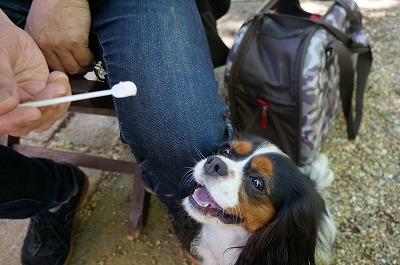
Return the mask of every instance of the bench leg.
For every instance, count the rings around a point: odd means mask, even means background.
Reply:
[[[130,213],[129,218],[129,234],[134,237],[138,237],[144,224],[146,220],[148,211],[150,195],[149,193],[145,191],[145,187],[143,182],[141,178],[141,172],[138,168],[135,173],[135,177],[132,192],[132,200],[131,204],[132,204]]]

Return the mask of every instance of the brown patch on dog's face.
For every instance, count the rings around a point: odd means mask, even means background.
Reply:
[[[272,176],[273,172],[273,166],[271,162],[268,158],[261,156],[257,156],[251,159],[251,168],[256,171],[262,176]]]
[[[252,143],[247,141],[243,141],[233,140],[231,143],[232,147],[236,153],[242,156],[245,156],[250,154],[253,150],[253,145]]]
[[[273,164],[269,158],[262,156],[256,156],[251,159],[247,174],[245,174],[243,181],[247,183],[240,189],[239,196],[239,202],[238,207],[226,209],[231,213],[240,217],[243,221],[243,226],[246,231],[253,233],[268,224],[275,215],[275,210],[270,199],[271,192],[269,182],[270,184],[273,173]],[[253,186],[253,179],[262,180],[264,187],[260,190]]]
[[[270,220],[274,217],[275,213],[272,203],[267,196],[260,198],[262,199],[253,200],[248,196],[244,190],[241,190],[239,197],[239,207],[227,209],[231,213],[240,217],[243,221],[243,226],[246,231],[253,233],[260,229],[270,222]]]

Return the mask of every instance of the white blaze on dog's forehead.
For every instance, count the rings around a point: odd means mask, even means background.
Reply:
[[[254,156],[261,155],[261,154],[276,153],[284,156],[288,156],[286,154],[281,151],[278,147],[271,143],[266,143],[268,144],[264,144],[257,148],[256,149],[254,153],[249,157],[249,159]]]
[[[129,81],[122,81],[117,84],[115,84],[112,88],[112,95],[117,98],[121,98],[131,96],[133,96],[137,94],[137,88],[135,84],[133,82]]]

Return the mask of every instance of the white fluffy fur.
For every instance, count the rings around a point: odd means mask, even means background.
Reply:
[[[300,167],[299,168],[300,171],[311,179],[315,184],[316,188],[322,191],[324,189],[330,185],[334,179],[334,174],[329,165],[329,161],[327,156],[323,153],[319,153],[316,158],[312,164]],[[324,216],[321,225],[319,229],[319,236],[321,240],[318,244],[316,254],[317,258],[319,259],[321,264],[330,264],[331,254],[331,249],[325,249],[321,246],[332,246],[334,242],[336,234],[336,227],[332,216],[330,212],[328,207],[326,207],[327,215]]]
[[[244,245],[250,235],[242,227],[230,225],[230,226],[222,224],[223,225],[204,224],[199,235],[192,244],[192,251],[197,255],[203,257],[202,265],[230,264],[234,264],[241,250],[233,247]]]
[[[316,256],[317,260],[319,260],[318,264],[327,264],[325,265],[331,264],[331,257],[332,249],[326,249],[327,246],[333,246],[336,234],[336,227],[332,216],[328,208],[329,207],[326,207],[327,215],[324,215],[320,226],[318,231],[319,237],[321,240],[318,244],[316,250]]]
[[[312,164],[299,167],[299,170],[304,174],[308,176],[315,183],[316,187],[317,188],[321,190],[329,186],[332,182],[334,178],[334,175],[332,171],[329,166],[329,162],[328,158],[325,154],[321,153],[320,152]]]

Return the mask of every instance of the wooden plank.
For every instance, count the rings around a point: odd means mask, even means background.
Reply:
[[[133,174],[139,170],[139,167],[136,162],[132,161],[111,160],[113,159],[98,156],[69,151],[49,149],[47,148],[31,146],[26,146],[17,144],[12,146],[13,149],[27,156],[32,157],[37,157],[46,158],[61,162],[65,162],[73,164],[79,166],[93,168],[102,170],[122,173],[129,174]]]

